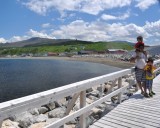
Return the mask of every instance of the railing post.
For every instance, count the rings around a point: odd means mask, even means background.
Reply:
[[[2,128],[2,126],[3,120],[0,120],[0,128]]]
[[[122,86],[122,77],[118,78],[118,88],[121,88]],[[118,103],[121,103],[122,92],[121,91],[118,95]]]
[[[100,97],[104,96],[103,95],[104,87],[103,89],[103,84],[100,84]]]
[[[86,106],[86,89],[84,92],[83,90],[80,94],[80,108],[84,108],[82,107]],[[86,128],[86,120],[85,113],[81,115],[80,118],[80,128]]]

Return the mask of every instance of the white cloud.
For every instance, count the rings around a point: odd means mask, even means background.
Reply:
[[[160,20],[159,20],[155,22],[149,22],[147,21],[145,26],[143,27],[145,30],[146,31],[149,33],[150,33],[150,38],[154,41],[149,42],[152,43],[151,45],[159,44],[160,46],[160,41],[158,41],[160,38]]]
[[[99,12],[106,10],[106,9],[119,8],[126,6],[129,6],[130,5],[132,0],[91,0],[93,1],[88,1],[84,2],[83,0],[84,4],[82,4],[81,9],[80,11],[90,14],[96,15],[100,13]]]
[[[38,37],[55,39],[76,39],[90,41],[103,41],[120,40],[125,41],[136,42],[136,37],[140,35],[142,35],[144,38],[145,43],[148,45],[160,45],[159,38],[160,40],[160,20],[159,20],[155,22],[145,22],[147,23],[143,26],[136,26],[138,25],[132,23],[128,24],[116,23],[110,24],[106,22],[99,21],[91,22],[86,22],[82,20],[77,20],[65,25],[60,26],[60,28],[52,30],[52,32],[48,34],[46,32],[42,31],[39,32],[32,29],[30,29],[26,36],[21,37],[17,36],[13,36],[10,40],[11,41],[15,40],[19,41],[23,39],[34,37]],[[3,41],[6,39],[0,38],[0,40],[4,40]]]
[[[101,17],[103,20],[114,20],[118,19],[118,17],[110,15],[103,14]]]
[[[28,36],[14,36],[7,41],[9,42],[15,42],[25,40],[29,38]]]
[[[120,23],[109,24],[102,22],[93,22],[91,23],[85,22],[82,20],[78,20],[66,25],[61,26],[59,30],[57,30],[53,31],[52,35],[58,38],[65,38],[85,40],[92,41],[100,41],[117,40],[122,40],[133,41],[139,34],[147,36],[149,36],[149,34],[141,27],[137,26],[134,24],[124,25]]]
[[[141,9],[141,10],[145,10],[149,8],[151,6],[157,3],[157,0],[135,0],[139,3],[134,7],[137,7]]]
[[[25,3],[22,3],[25,5],[31,10],[41,15],[47,15],[45,14],[53,9],[57,9],[60,13],[61,12],[65,10],[71,11],[72,10],[76,10],[78,8],[79,4],[82,1],[80,0],[64,0],[66,1],[62,0],[31,0]]]
[[[96,15],[100,12],[106,9],[110,9],[120,7],[128,6],[130,5],[132,0],[93,0],[89,1],[85,0],[30,0],[27,2],[22,3],[29,8],[31,10],[41,15],[45,15],[48,14],[46,13],[55,9],[59,11],[62,15],[64,11],[75,11],[84,12],[89,14]]]
[[[0,43],[6,43],[8,41],[4,39],[5,38],[0,38]]]
[[[44,23],[46,24],[42,24],[42,28],[47,28],[51,27],[51,24],[49,23]]]
[[[116,16],[104,14],[101,16],[101,19],[106,20],[124,20],[130,17],[130,12],[128,10],[127,12],[119,16]]]
[[[127,41],[136,42],[136,37],[140,35],[142,35],[146,44],[150,45],[151,40],[155,39],[154,45],[156,44],[160,44],[157,39],[159,39],[160,37],[160,20],[155,22],[150,22],[152,23],[147,22],[146,25],[142,26],[137,26],[136,24],[130,23],[132,24],[128,24],[116,23],[110,24],[103,22],[98,21],[89,23],[90,22],[85,22],[82,20],[78,20],[66,25],[64,25],[60,27],[61,28],[57,30],[53,30],[52,35],[58,38],[76,39],[82,40],[93,41],[100,41],[119,40],[123,40]]]
[[[55,37],[49,35],[44,32],[39,32],[32,29],[30,29],[27,33],[27,35],[21,36],[14,36],[7,40],[3,39],[5,38],[0,38],[0,43],[13,42],[21,41],[24,40],[34,37],[39,37],[44,38],[55,39]]]
[[[160,32],[160,20],[159,20],[155,22],[149,22],[147,21],[145,26],[144,27],[146,30],[152,32],[153,31]]]
[[[45,33],[36,31],[32,29],[30,29],[28,33],[29,37],[38,37],[45,38],[54,39],[56,38]]]

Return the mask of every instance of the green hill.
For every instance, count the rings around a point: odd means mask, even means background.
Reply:
[[[31,39],[23,41],[11,43],[4,44],[0,46],[0,55],[8,55],[6,54],[15,55],[15,54],[19,55],[23,53],[34,53],[32,54],[39,53],[56,52],[56,53],[65,52],[77,52],[83,50],[88,50],[101,51],[105,51],[108,49],[117,49],[132,50],[133,48],[133,44],[129,43],[124,41],[125,42],[94,42],[88,41],[74,40],[60,39],[58,40],[54,39],[36,38],[31,38]]]

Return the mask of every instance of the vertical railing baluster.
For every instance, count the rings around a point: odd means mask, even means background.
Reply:
[[[104,96],[103,95],[104,88],[102,83],[101,85],[100,83],[100,97]]]
[[[83,90],[80,94],[80,108],[82,108],[86,106],[86,89],[84,92]],[[86,114],[85,113],[81,115],[80,118],[80,128],[86,128],[86,115],[85,117]]]
[[[0,120],[0,128],[2,128],[2,126],[3,120]]]
[[[118,88],[121,88],[122,86],[122,77],[118,78]],[[122,93],[121,91],[118,95],[118,103],[121,103]]]

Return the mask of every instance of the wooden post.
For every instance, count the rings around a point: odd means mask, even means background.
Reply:
[[[0,128],[2,128],[2,126],[3,120],[0,120]]]
[[[104,96],[103,95],[104,87],[103,89],[103,84],[100,84],[100,97]]]
[[[82,108],[86,106],[86,89],[84,92],[83,90],[80,94],[80,108]],[[80,128],[86,128],[86,120],[85,113],[81,115],[80,118]]]
[[[65,115],[68,115],[72,109],[74,105],[80,94],[81,93],[77,93],[73,95],[75,96],[72,97],[72,99],[67,106],[66,112]]]
[[[118,88],[121,88],[122,86],[122,77],[118,78]],[[118,95],[118,103],[121,103],[122,92],[121,91]]]

